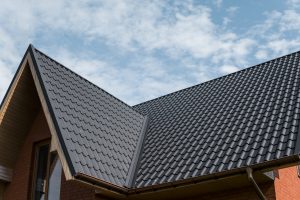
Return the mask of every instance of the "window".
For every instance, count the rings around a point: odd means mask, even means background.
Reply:
[[[61,179],[62,170],[62,166],[57,154],[51,154],[49,170],[49,174],[48,191],[48,199],[51,200],[59,200],[60,198]]]
[[[58,156],[57,152],[50,152],[50,142],[43,142],[35,145],[35,152],[33,172],[33,179],[31,197],[32,200],[59,200],[60,198],[61,179],[62,173],[62,165]]]
[[[33,199],[36,200],[44,200],[45,198],[46,184],[47,168],[49,149],[49,144],[41,143],[43,144],[39,144],[36,146],[35,157],[35,162],[33,174],[33,181],[34,179],[33,186]]]

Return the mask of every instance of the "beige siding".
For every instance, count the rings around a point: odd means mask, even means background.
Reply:
[[[5,106],[1,108],[0,115],[0,165],[7,168],[13,169],[22,144],[38,111],[40,105],[37,93],[34,84],[33,79],[28,66],[21,72],[23,72],[18,80],[18,84],[13,88],[13,92],[6,99]]]

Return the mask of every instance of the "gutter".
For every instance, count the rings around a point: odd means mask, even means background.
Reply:
[[[253,172],[252,168],[248,167],[247,169],[246,167],[246,170],[249,182],[252,184],[257,194],[260,199],[261,200],[267,200],[263,193],[257,184],[253,176]]]
[[[90,184],[97,187],[101,187],[100,188],[110,192],[118,195],[125,196],[128,194],[128,190],[127,188],[118,186],[102,180],[80,173],[78,173],[74,176],[75,180],[77,180],[82,181]]]
[[[214,180],[222,179],[228,177],[237,176],[245,174],[245,171],[249,172],[253,170],[262,172],[284,167],[289,166],[293,166],[300,163],[300,159],[299,155],[292,155],[294,156],[289,156],[279,159],[257,164],[251,166],[251,170],[249,171],[248,167],[238,168],[227,171],[220,172],[203,176],[190,178],[188,179],[154,185],[141,187],[142,188],[130,188],[122,186],[118,186],[99,179],[94,177],[89,176],[81,173],[77,173],[74,177],[74,180],[87,184],[114,195],[120,198],[125,198],[129,196],[142,194],[145,193],[150,193],[157,192],[163,190],[167,190],[173,188],[197,184],[201,182],[208,182]],[[257,190],[256,186],[258,187],[253,177],[251,172],[248,176],[249,180],[254,186],[257,192],[262,193],[260,189]],[[265,197],[259,199],[265,200]]]
[[[180,187],[189,185],[193,185],[202,182],[206,182],[208,181],[222,179],[228,177],[237,176],[245,174],[245,171],[247,167],[244,167],[240,168],[236,168],[228,171],[224,171],[212,174],[205,175],[203,176],[180,180],[172,182],[158,184],[156,185],[145,186],[140,188],[132,188],[128,190],[129,194],[130,195],[136,194],[135,195],[148,192],[158,192],[156,191],[167,189]],[[293,166],[300,163],[300,157],[297,155],[292,155],[294,156],[290,156],[284,157],[280,159],[257,164],[251,166],[252,169],[263,172],[268,171],[286,166]]]

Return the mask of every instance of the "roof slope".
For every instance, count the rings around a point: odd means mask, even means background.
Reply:
[[[216,173],[281,158],[300,153],[296,149],[299,145],[297,139],[299,129],[300,111],[300,53],[298,52],[213,80],[134,106],[137,111],[149,117],[149,122],[139,166],[135,186],[140,187],[147,186]]]
[[[44,89],[44,92],[53,116],[62,145],[70,163],[74,174],[79,173],[85,174],[119,186],[126,186],[126,180],[130,172],[130,167],[133,162],[139,139],[142,133],[145,117],[140,114],[127,105],[106,92],[76,74],[32,47],[32,54],[33,54],[38,75]]]

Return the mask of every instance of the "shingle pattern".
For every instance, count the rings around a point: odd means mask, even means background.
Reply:
[[[145,117],[140,114],[124,103],[114,97],[48,57],[34,48],[34,54],[38,69],[57,122],[66,148],[76,173],[82,173],[105,181],[120,186],[124,186],[125,184],[138,142],[138,140],[143,130],[143,125]]]
[[[247,69],[176,92],[135,106],[134,109],[149,117],[149,122],[135,182],[135,187],[147,186],[216,173],[237,168],[245,167],[295,154],[296,142],[299,129],[300,111],[300,53],[297,52]]]

